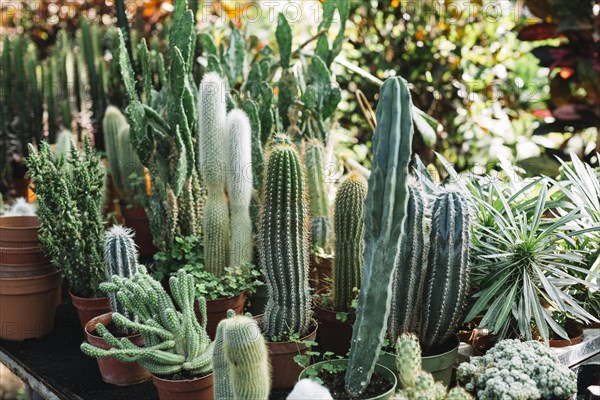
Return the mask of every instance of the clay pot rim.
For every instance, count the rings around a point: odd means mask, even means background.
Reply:
[[[314,306],[320,310],[326,311],[327,312],[338,313],[342,312],[346,313],[350,316],[351,315],[355,315],[357,311],[343,311],[326,308],[320,305],[315,297],[313,296],[312,298],[312,302]],[[324,292],[328,291],[330,294],[331,292],[332,291],[326,288],[322,288],[315,292],[315,295],[325,294]]]
[[[113,321],[112,316],[114,312],[110,311],[112,312],[105,313],[95,317],[86,323],[84,330],[88,336],[101,340],[106,340],[101,336],[93,335],[96,325],[101,324],[105,326],[108,325],[98,320],[107,317],[109,318],[108,324]],[[126,338],[130,340],[143,336],[139,333],[135,333],[127,336],[120,336],[115,339],[122,339]],[[94,327],[90,326],[91,322],[95,322]]]
[[[584,325],[581,323],[573,320],[569,320],[566,324],[570,324],[571,328],[576,330],[576,336],[572,337],[569,337],[569,339],[559,338],[561,339],[549,339],[549,346],[555,348],[565,347],[575,345],[580,343],[583,341],[584,329]]]
[[[309,333],[299,339],[299,342],[303,342],[313,335],[316,337],[316,333],[318,329],[318,322],[313,318],[309,321],[311,322],[310,326]],[[265,340],[267,344],[273,343],[271,344],[291,345],[289,344],[297,345],[301,345],[302,343],[295,342],[289,341],[274,342]],[[265,314],[260,314],[252,318],[257,322],[262,333],[264,334],[262,327],[262,322]]]
[[[20,230],[18,231],[35,229],[38,230],[41,226],[38,216],[0,216],[0,229],[13,230]],[[10,221],[12,222],[14,220],[19,220],[23,222],[27,221],[31,222],[26,225],[17,225],[15,226],[3,224]],[[32,223],[35,222],[35,224]]]
[[[13,278],[0,278],[0,295],[5,296],[20,296],[46,292],[60,286],[62,282],[62,276],[59,270],[56,269],[48,274],[25,277]],[[19,289],[15,292],[11,294],[11,289]],[[25,285],[26,282],[32,283],[33,280],[33,284]],[[30,289],[26,291],[23,290],[24,287]]]
[[[221,302],[221,301],[225,302],[225,301],[237,299],[243,296],[247,297],[248,296],[247,291],[243,290],[239,295],[226,297],[219,298],[212,300],[206,300],[207,303],[212,302]],[[197,303],[197,302],[198,301],[194,302]]]
[[[108,296],[98,297],[90,297],[92,298],[86,297],[81,297],[74,294],[71,287],[69,289],[69,295],[71,296],[72,300],[74,300],[77,302],[84,301],[82,302],[91,301],[101,301],[99,300],[105,301],[109,299],[109,297]]]
[[[162,378],[152,373],[151,374],[152,378],[157,381],[161,383],[188,383],[186,382],[195,383],[205,379],[213,376],[214,374],[214,370],[209,373],[192,379],[176,380]]]

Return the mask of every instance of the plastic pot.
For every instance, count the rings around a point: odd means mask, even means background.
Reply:
[[[220,321],[227,318],[227,311],[230,309],[234,310],[237,315],[242,314],[244,310],[244,307],[247,296],[246,292],[243,292],[237,296],[207,301],[207,322],[206,331],[211,339],[215,338],[217,327]],[[194,308],[198,321],[202,321],[202,316],[198,307],[198,303],[196,301]]]
[[[0,279],[0,339],[19,341],[32,338],[40,338],[50,333],[53,329],[57,295],[62,281],[62,277],[59,271],[55,270],[48,274],[32,277],[9,279]]]
[[[384,393],[381,394],[375,397],[365,398],[367,400],[383,400],[394,399],[394,397],[398,381],[395,373],[385,366],[380,364],[376,364],[374,369],[382,378],[387,380],[392,383],[392,387]],[[338,359],[334,360],[320,362],[310,366],[303,370],[299,376],[298,380],[309,378],[308,371],[314,370],[319,371],[327,364],[332,365],[342,365],[347,366],[349,361],[348,359]]]
[[[317,334],[317,322],[312,320],[314,328],[310,333],[299,340],[300,343],[294,342],[266,342],[267,348],[269,352],[271,364],[272,390],[288,390],[292,389],[297,381],[298,375],[302,372],[303,368],[293,360],[296,355],[306,355],[310,348],[303,344],[304,341],[314,341]],[[261,327],[264,315],[260,315],[253,318],[258,322]]]
[[[153,243],[153,237],[150,228],[149,220],[144,208],[142,207],[129,208],[122,204],[121,209],[121,213],[127,227],[132,228],[135,232],[134,241],[138,247],[140,257],[144,259],[152,259],[154,255],[158,252],[158,248]]]
[[[143,382],[149,379],[151,374],[141,367],[139,363],[125,363],[120,361],[113,357],[101,357],[96,359],[103,381],[107,383],[119,386],[128,386]],[[94,346],[106,351],[114,347],[110,345],[102,338],[93,334],[98,323],[107,326],[112,322],[112,312],[92,318],[85,326],[85,330],[87,341]],[[134,344],[141,347],[145,344],[143,338],[140,334],[130,335],[125,337]]]
[[[342,322],[336,318],[338,312],[326,309],[322,307],[313,300],[315,316],[319,325],[319,347],[324,351],[330,351],[338,355],[345,356],[349,351],[351,343],[353,325],[355,321],[356,316],[354,312],[349,312],[346,321]]]
[[[157,389],[160,400],[213,400],[214,396],[214,388],[213,384],[214,376],[211,372],[211,374],[201,377],[189,380],[171,380],[165,379],[152,375],[153,383]]]
[[[74,307],[76,308],[82,329],[85,331],[86,324],[95,317],[111,312],[109,297],[93,298],[84,298],[74,295],[70,289],[69,293]]]
[[[432,374],[435,381],[441,382],[447,387],[449,387],[451,380],[453,367],[458,357],[458,350],[460,342],[457,336],[455,334],[446,340],[446,342],[440,347],[449,348],[449,350],[442,353],[429,356],[422,356],[422,369]],[[396,355],[391,353],[381,352],[378,362],[391,370],[397,375],[396,360]]]

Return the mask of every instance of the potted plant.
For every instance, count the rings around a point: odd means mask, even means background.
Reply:
[[[268,400],[271,386],[271,372],[267,347],[257,322],[253,319],[246,316],[233,316],[221,321],[218,327],[214,346],[213,359],[215,395],[215,400],[243,399]]]
[[[113,321],[118,327],[140,332],[144,340],[144,346],[140,347],[125,338],[117,339],[100,323],[96,327],[100,334],[113,348],[106,350],[85,342],[80,347],[86,355],[94,357],[114,357],[123,362],[137,362],[152,374],[153,382],[158,391],[160,399],[213,399],[213,385],[212,360],[213,346],[205,330],[206,320],[199,323],[194,315],[194,304],[197,300],[203,308],[205,303],[203,298],[197,298],[194,287],[195,283],[193,278],[181,270],[169,280],[173,301],[168,295],[160,283],[151,277],[143,266],[138,266],[138,272],[131,278],[122,279],[114,275],[111,282],[102,283],[102,288],[110,293],[114,293],[120,299],[132,318],[127,317],[119,313],[113,313]]]
[[[294,356],[307,353],[316,336],[317,326],[311,318],[311,303],[308,274],[309,234],[310,221],[307,200],[307,186],[302,163],[295,146],[286,135],[276,135],[273,140],[269,149],[265,167],[261,201],[259,232],[259,249],[261,266],[265,275],[269,293],[269,297],[264,315],[257,317],[271,356],[274,389],[289,389],[293,387],[302,368],[294,362]]]
[[[74,305],[77,309],[82,329],[91,318],[110,311],[108,298],[103,295],[99,288],[100,283],[104,280],[103,239],[104,226],[101,213],[104,189],[104,172],[99,158],[86,137],[83,150],[79,152],[73,143],[70,159],[54,157],[47,142],[41,142],[39,152],[30,144],[30,155],[26,161],[39,204],[38,215],[41,225],[39,233],[40,242],[45,253],[68,281],[71,287],[70,295]]]
[[[112,282],[113,276],[117,276],[121,279],[130,279],[137,272],[138,264],[138,255],[133,238],[132,231],[120,225],[115,225],[106,232],[104,242],[105,250],[104,254],[106,265],[106,282]],[[99,333],[105,330],[118,339],[125,338],[137,346],[143,346],[143,336],[129,329],[117,326],[113,321],[112,315],[116,312],[131,319],[127,311],[115,293],[109,293],[110,304],[113,313],[107,313],[91,319],[85,326],[86,339],[92,346],[106,350],[109,350],[115,346],[109,344]],[[138,363],[126,364],[113,357],[97,358],[97,360],[103,381],[119,386],[127,386],[142,382],[150,378],[150,374]],[[102,329],[96,326],[102,324]]]
[[[362,277],[364,242],[365,199],[367,191],[367,182],[362,176],[355,172],[351,172],[340,184],[336,195],[334,217],[334,243],[333,286],[331,291],[321,290],[315,297],[315,315],[319,325],[320,336],[319,340],[320,348],[324,351],[330,351],[339,355],[346,355],[350,347],[350,341],[352,334],[352,325],[355,319],[353,304]]]

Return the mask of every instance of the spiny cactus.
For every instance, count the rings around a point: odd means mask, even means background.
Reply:
[[[145,175],[144,167],[141,163],[131,141],[130,125],[126,124],[118,131],[117,142],[117,163],[119,171],[120,187],[122,199],[134,204],[134,197],[137,192],[145,192],[145,185],[142,187],[136,186],[131,179],[132,174],[139,178],[143,178]],[[114,165],[110,159],[111,167]]]
[[[453,388],[447,393],[446,400],[471,400],[474,398],[463,388],[458,386]]]
[[[138,252],[133,239],[134,233],[131,229],[125,228],[120,225],[115,225],[106,232],[104,239],[104,258],[106,266],[106,282],[112,282],[113,276],[117,276],[122,279],[127,278],[131,278],[137,272],[138,262]],[[114,293],[109,293],[112,312],[117,312],[129,318],[127,311],[119,301]]]
[[[56,141],[55,150],[55,154],[60,157],[61,156],[65,158],[65,159],[69,159],[72,153],[72,147],[75,143],[75,137],[71,131],[67,130],[62,130],[58,135]]]
[[[433,206],[428,263],[423,289],[419,329],[419,337],[424,348],[428,348],[436,344],[440,344],[451,335],[458,322],[464,307],[467,296],[470,269],[469,258],[470,234],[470,218],[468,201],[465,196],[457,192],[442,191],[435,199]]]
[[[353,290],[360,287],[362,276],[364,245],[365,200],[367,191],[367,181],[357,173],[351,172],[341,183],[336,194],[334,217],[335,247],[335,256],[333,266],[333,309],[339,311],[349,311],[351,303],[355,296]]]
[[[200,172],[207,186],[208,194],[207,200],[205,205],[204,226],[203,230],[205,239],[205,265],[208,271],[218,276],[222,276],[229,265],[230,251],[230,233],[229,210],[225,190],[226,179],[225,170],[227,153],[225,132],[226,126],[226,120],[225,83],[216,73],[208,73],[204,77],[200,85],[198,97],[198,110],[199,114],[198,133]]]
[[[123,193],[125,193],[125,181],[128,176],[122,176],[119,163],[122,161],[119,156],[120,143],[119,142],[119,132],[128,125],[125,117],[119,110],[119,109],[111,105],[106,109],[102,123],[107,155],[110,167],[110,171],[120,196],[123,197]]]
[[[414,387],[416,382],[417,373],[421,370],[421,351],[418,338],[412,334],[402,334],[398,339],[396,343],[396,368],[398,372],[399,380],[403,387]]]
[[[408,198],[408,169],[413,135],[412,104],[410,93],[405,81],[398,76],[387,80],[381,88],[381,95],[376,113],[378,124],[373,139],[373,165],[368,187],[366,202],[364,270],[352,340],[349,363],[346,375],[346,390],[353,394],[360,394],[369,384],[385,334],[392,296],[391,287],[399,238],[402,236]]]
[[[329,217],[329,208],[327,194],[325,188],[325,178],[324,174],[325,168],[325,151],[322,144],[317,139],[311,139],[306,143],[305,154],[305,160],[310,193],[311,205],[311,231],[312,245],[327,250],[329,244],[331,233],[331,223]]]
[[[235,316],[222,321],[219,325],[217,331],[217,336],[221,341],[215,343],[215,348],[213,358],[216,385],[215,400],[243,400],[248,399],[265,400],[269,398],[271,384],[270,377],[270,366],[266,344],[256,321],[246,316]],[[228,387],[217,387],[222,384]],[[221,350],[216,346],[222,346]],[[217,365],[223,369],[217,369]],[[225,361],[224,366],[221,361]]]
[[[398,255],[392,288],[393,293],[390,317],[388,324],[388,333],[390,340],[395,341],[401,333],[414,331],[416,321],[414,311],[419,299],[423,272],[427,266],[428,242],[428,233],[425,221],[426,200],[425,195],[419,183],[412,176],[409,182],[409,197],[406,218],[404,225],[404,233],[399,242]]]
[[[269,293],[263,329],[269,337],[283,337],[291,331],[304,335],[308,330],[310,322],[310,296],[308,276],[309,212],[307,201],[307,188],[303,166],[298,153],[291,141],[284,135],[276,135],[270,148],[264,174],[259,230],[260,240],[260,255],[261,265],[265,274]]]
[[[36,209],[35,205],[27,202],[25,198],[20,197],[15,200],[14,204],[13,204],[3,216],[36,216]]]
[[[244,263],[253,261],[253,247],[252,224],[249,211],[253,187],[252,158],[252,135],[250,122],[244,111],[235,108],[227,115],[227,127],[226,131],[228,142],[227,192],[229,199],[230,220],[231,228],[231,266],[238,266]]]
[[[149,276],[144,266],[139,266],[138,272],[131,278],[122,279],[113,275],[112,283],[102,283],[102,289],[109,293],[114,293],[128,311],[138,318],[140,322],[135,322],[118,313],[113,313],[113,320],[117,326],[141,333],[144,339],[144,347],[138,347],[125,338],[117,339],[101,324],[96,325],[96,330],[113,348],[109,350],[98,349],[86,342],[82,343],[81,350],[87,355],[93,357],[114,357],[123,362],[137,362],[148,371],[159,376],[170,376],[181,372],[189,377],[204,375],[212,371],[212,360],[213,346],[206,332],[206,317],[199,324],[194,313],[194,303],[198,300],[202,315],[206,315],[206,300],[202,297],[196,298],[194,278],[182,270],[170,278],[169,283],[174,302],[169,297],[160,283]]]

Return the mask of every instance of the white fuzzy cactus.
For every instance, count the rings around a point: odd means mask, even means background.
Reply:
[[[253,257],[252,223],[249,211],[253,185],[251,143],[252,135],[250,122],[245,112],[239,109],[234,109],[227,115],[227,140],[228,144],[227,191],[229,198],[231,233],[231,257],[230,262],[232,266],[237,266],[245,262],[251,262]]]
[[[27,202],[25,198],[21,197],[16,199],[14,203],[10,208],[3,216],[36,216],[36,206]]]
[[[311,399],[326,400],[333,399],[328,389],[309,379],[301,379],[295,386],[292,392],[288,395],[287,400],[306,400]]]

